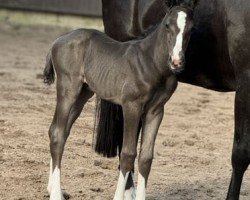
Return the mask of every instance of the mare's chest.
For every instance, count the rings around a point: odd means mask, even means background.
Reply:
[[[204,1],[206,0],[201,0],[200,3],[195,12],[195,24],[194,28],[186,55],[187,63],[185,72],[179,76],[180,80],[184,82],[190,83],[201,86],[207,88],[222,91],[230,91],[235,89],[235,74],[234,67],[232,64],[230,49],[230,45],[228,39],[228,21],[227,16],[228,12],[225,6],[224,0],[214,0],[210,2]]]
[[[228,12],[227,16],[228,20],[228,24],[227,33],[228,37],[229,49],[231,61],[234,66],[236,73],[236,75],[243,71],[248,70],[250,69],[250,36],[249,38],[250,32],[250,12],[249,14],[250,6],[250,2],[241,0],[235,1],[236,0],[231,0],[227,2],[227,8]]]

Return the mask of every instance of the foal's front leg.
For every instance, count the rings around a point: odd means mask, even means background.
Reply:
[[[135,200],[136,196],[136,191],[134,179],[134,172],[131,172],[128,177],[127,184],[126,183],[126,188],[124,198],[124,200]],[[138,144],[138,140],[140,132],[142,126],[141,122],[138,127],[137,138],[137,142]]]
[[[124,196],[124,200],[135,200],[136,196],[136,192],[134,180],[134,172],[131,172],[128,177],[128,178],[127,182]]]
[[[155,141],[159,127],[163,117],[164,112],[164,108],[162,108],[158,110],[158,111],[154,113],[150,111],[148,112],[143,120],[142,135],[141,146],[139,158],[139,168],[138,183],[137,187],[136,200],[145,200],[146,196],[146,187],[148,178],[150,171],[153,158]]]
[[[167,77],[164,87],[160,87],[162,88],[156,92],[151,102],[149,102],[147,111],[142,120],[142,136],[140,153],[139,158],[139,171],[137,191],[136,196],[136,200],[145,200],[146,192],[146,187],[148,178],[150,171],[153,158],[155,141],[158,131],[160,125],[164,114],[164,106],[166,102],[170,99],[175,90],[177,86],[177,82],[175,76]]]
[[[114,200],[123,200],[127,181],[128,180],[128,176],[133,174],[134,168],[134,163],[137,153],[136,149],[137,147],[137,138],[138,136],[137,132],[141,114],[141,106],[135,103],[130,102],[123,105],[124,124],[124,128],[123,145],[120,157],[120,173],[117,188],[115,193]]]

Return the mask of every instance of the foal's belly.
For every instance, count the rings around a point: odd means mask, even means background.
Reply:
[[[131,73],[124,71],[117,66],[117,70],[107,67],[101,67],[93,66],[93,67],[85,69],[84,74],[84,79],[88,85],[91,90],[99,97],[108,101],[121,105],[125,102],[140,101],[141,103],[146,102],[151,94],[150,92],[151,88],[147,85],[143,84],[140,80],[136,80]]]
[[[112,69],[111,67],[103,65],[104,66],[91,65],[93,66],[86,66],[84,72],[84,79],[88,85],[91,90],[99,97],[106,100],[110,101],[114,103],[119,104],[121,103],[121,98],[123,85],[125,84],[126,76],[118,70]]]

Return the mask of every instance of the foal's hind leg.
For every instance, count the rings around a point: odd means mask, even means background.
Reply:
[[[73,81],[66,77],[59,77],[57,83],[58,81],[57,88],[57,103],[56,110],[53,121],[51,125],[49,133],[50,139],[50,145],[52,160],[51,165],[52,169],[50,171],[50,177],[48,186],[48,190],[50,194],[50,200],[60,200],[64,199],[61,191],[60,178],[61,161],[65,143],[69,135],[72,125],[77,118],[80,114],[84,105],[89,98],[94,94],[87,89],[86,85],[83,86],[81,80],[76,79]]]
[[[137,154],[136,148],[137,146],[137,140],[138,134],[137,134],[139,122],[141,114],[141,106],[136,103],[129,102],[123,105],[124,123],[124,129],[123,144],[121,153],[120,158],[120,174],[117,187],[115,194],[114,200],[123,200],[124,198],[125,189],[129,174],[133,172],[134,168],[134,164],[135,158]]]
[[[230,186],[228,191],[227,200],[238,200],[239,198],[242,181],[245,172],[250,162],[250,88],[249,90],[250,81],[246,81],[246,77],[248,73],[246,72],[244,76],[243,74],[241,79],[242,83],[240,83],[241,87],[236,91],[235,108],[235,132],[233,148],[232,157],[232,165],[233,169]]]

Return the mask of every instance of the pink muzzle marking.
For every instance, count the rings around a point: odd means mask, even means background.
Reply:
[[[172,57],[172,62],[174,65],[175,66],[180,66],[181,64],[181,59],[176,57]]]

